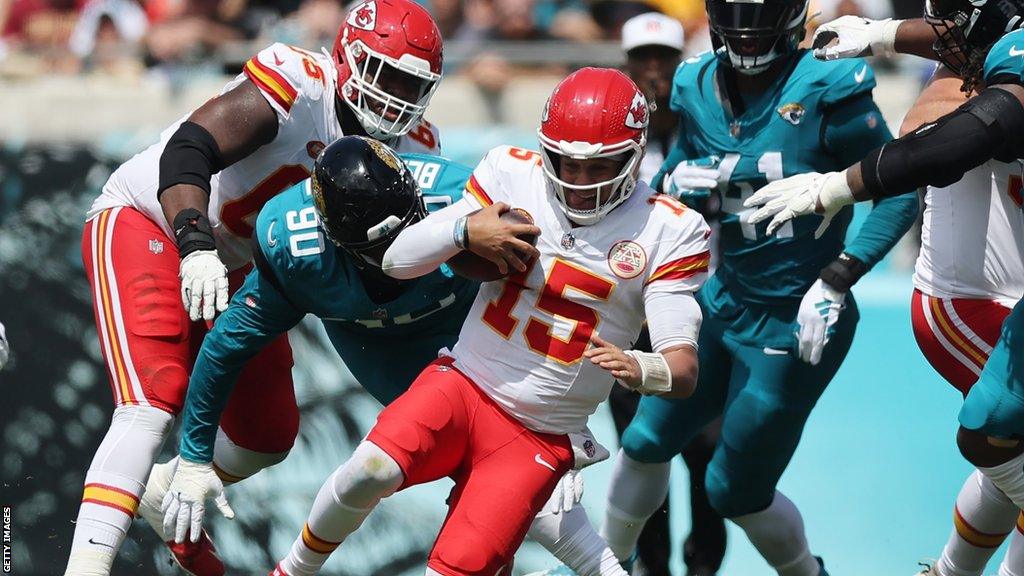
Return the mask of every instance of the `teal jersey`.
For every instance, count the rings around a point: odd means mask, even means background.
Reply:
[[[754,210],[743,208],[743,201],[768,182],[803,173],[840,171],[892,138],[870,94],[876,83],[871,67],[860,59],[820,62],[807,51],[798,52],[787,70],[758,97],[744,99],[745,110],[734,119],[719,100],[717,87],[719,60],[710,52],[685,60],[676,71],[670,104],[673,111],[680,115],[680,137],[655,180],[655,185],[682,160],[718,155],[722,209],[719,243],[721,257],[716,277],[740,301],[764,304],[792,303],[802,297],[824,268],[844,249],[845,234],[852,217],[852,208],[844,208],[819,240],[813,238],[822,217],[813,215],[794,219],[770,236],[766,234],[767,221],[753,226],[747,220]],[[912,209],[905,199],[890,243],[879,248],[873,247],[856,256],[872,266],[908,228],[916,214],[916,196]]]
[[[983,75],[984,81],[987,85],[1004,84],[1024,84],[1024,29],[1019,29],[1005,35],[994,44],[989,51],[984,62]]]
[[[452,274],[447,267],[406,283],[400,294],[386,302],[375,302],[366,288],[350,254],[328,242],[320,230],[308,180],[291,187],[267,202],[256,219],[253,241],[257,265],[204,340],[193,369],[183,413],[180,454],[190,461],[211,462],[216,431],[223,408],[243,366],[267,343],[296,325],[308,312],[320,318],[330,341],[363,387],[383,403],[388,403],[410,384],[412,378],[442,346],[452,346],[478,290],[478,283]],[[472,170],[442,158],[418,154],[401,154],[420,187],[428,210],[435,210],[458,201]]]
[[[285,191],[269,201],[258,215],[254,229],[260,250],[284,293],[296,308],[324,319],[327,326],[340,325],[348,330],[368,330],[379,336],[412,334],[425,328],[416,321],[471,293],[475,296],[476,284],[453,274],[446,268],[411,281],[403,294],[389,302],[376,304],[366,292],[353,259],[343,250],[326,241],[318,226],[308,180]],[[400,155],[416,177],[428,209],[435,210],[458,201],[471,170],[438,157],[414,154]]]

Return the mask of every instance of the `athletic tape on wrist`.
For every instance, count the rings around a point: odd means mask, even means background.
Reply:
[[[667,361],[663,354],[654,352],[643,352],[635,350],[627,350],[623,352],[637,361],[641,369],[641,383],[635,390],[645,395],[665,393],[671,391],[672,387],[671,371]]]

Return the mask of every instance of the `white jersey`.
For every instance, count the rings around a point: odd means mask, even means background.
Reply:
[[[990,161],[967,172],[961,180],[945,188],[929,188],[926,194],[922,233],[922,247],[915,266],[914,284],[917,289],[931,296],[941,298],[976,298],[991,299],[1011,307],[1024,295],[1024,218],[1021,193],[1021,164],[1017,162],[1010,164]]]
[[[287,188],[309,177],[315,159],[324,146],[343,136],[335,106],[336,78],[333,61],[327,55],[310,52],[280,43],[276,43],[260,52],[246,63],[242,74],[226,85],[222,93],[229,91],[248,79],[257,86],[276,113],[278,121],[278,131],[275,139],[212,177],[209,216],[216,240],[219,256],[229,270],[237,269],[251,260],[250,236],[256,216],[266,201]],[[162,132],[160,140],[119,167],[111,176],[88,212],[89,219],[108,207],[129,206],[145,214],[162,228],[169,238],[174,238],[157,197],[160,157],[167,142],[187,116]],[[395,151],[437,154],[440,150],[437,129],[424,121],[396,142]]]
[[[528,271],[482,285],[453,350],[454,364],[513,416],[533,431],[557,433],[582,431],[590,414],[607,398],[614,380],[610,374],[582,357],[593,333],[624,349],[633,347],[645,318],[645,297],[657,292],[683,293],[696,291],[707,276],[709,229],[701,215],[669,197],[654,192],[641,182],[628,200],[593,225],[573,227],[549,190],[536,152],[505,146],[491,150],[471,175],[464,197],[482,207],[500,201],[527,211],[542,231],[537,245],[540,255]]]

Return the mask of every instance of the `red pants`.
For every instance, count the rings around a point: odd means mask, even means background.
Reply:
[[[430,554],[427,566],[444,575],[495,575],[507,570],[533,519],[548,499],[556,483],[574,463],[568,436],[532,432],[505,412],[464,375],[451,366],[451,358],[442,358],[429,365],[403,394],[383,410],[367,439],[392,456],[402,468],[405,478],[402,488],[450,476],[456,484],[448,500],[449,512]]]
[[[915,337],[927,360],[944,378],[965,395],[977,380],[999,336],[1003,322],[1012,310],[995,301],[979,299],[945,299],[929,296],[915,289],[912,298],[912,324]]]
[[[181,300],[178,251],[174,240],[167,237],[156,223],[131,207],[108,209],[86,223],[82,243],[83,262],[92,291],[96,324],[116,406],[132,404],[155,407],[176,415],[182,408],[193,363],[208,328],[205,322],[191,322]],[[290,450],[298,430],[298,414],[291,377],[292,357],[286,335],[282,335],[253,358],[242,371],[223,415],[221,426],[235,444],[257,452],[278,453]],[[228,275],[232,294],[242,284],[246,270],[237,270]]]

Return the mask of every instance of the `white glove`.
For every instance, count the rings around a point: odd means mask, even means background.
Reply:
[[[814,214],[821,214],[824,218],[821,224],[815,232],[816,239],[822,235],[841,208],[855,202],[852,192],[847,183],[846,171],[822,174],[816,173],[801,174],[768,183],[745,201],[744,206],[748,208],[761,207],[749,217],[750,224],[755,224],[768,218],[774,216],[766,229],[769,235],[786,222],[798,216]]]
[[[558,514],[564,512],[569,512],[574,506],[580,502],[584,491],[584,487],[583,478],[581,472],[577,470],[569,470],[557,483],[551,496],[543,509],[552,514]]]
[[[193,543],[198,542],[202,531],[202,525],[205,512],[205,500],[212,497],[217,507],[226,518],[233,519],[234,514],[223,492],[223,484],[214,471],[212,463],[196,463],[180,458],[170,485],[162,501],[163,523],[164,534],[168,536],[173,533],[175,543],[183,543],[187,534]]]
[[[815,366],[819,363],[824,349],[834,332],[834,326],[837,321],[844,306],[845,292],[839,292],[818,278],[801,300],[796,320],[798,328],[796,335],[798,342],[798,352],[800,359]]]
[[[710,197],[711,190],[717,187],[720,176],[718,166],[720,159],[717,155],[704,158],[683,161],[678,164],[670,175],[665,178],[662,184],[663,192],[680,200],[705,200]]]
[[[229,302],[227,270],[215,250],[200,250],[190,253],[181,260],[180,270],[182,302],[192,321],[213,319],[217,311],[225,311]]]
[[[9,346],[6,337],[5,329],[2,323],[0,323],[0,370],[2,370],[4,366],[7,362],[9,355]]]
[[[597,441],[592,433],[587,426],[583,431],[576,433],[569,433],[568,435],[573,451],[574,459],[573,470],[581,470],[592,465],[608,459],[610,455],[609,451]]]
[[[883,19],[878,21],[852,15],[846,15],[819,26],[815,32],[812,44],[814,57],[820,60],[832,60],[868,56],[892,56],[896,54],[894,45],[897,31],[903,20]],[[838,42],[833,45],[828,45],[837,38]]]

